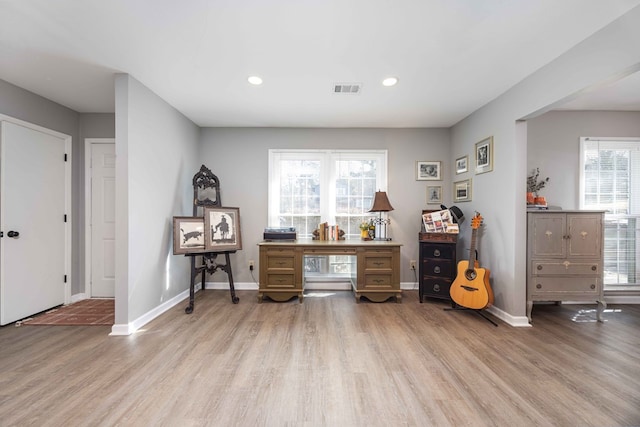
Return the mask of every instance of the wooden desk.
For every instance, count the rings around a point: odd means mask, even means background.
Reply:
[[[356,255],[357,265],[356,279],[351,283],[357,302],[362,295],[375,302],[382,302],[394,296],[399,304],[402,296],[400,285],[400,244],[389,241],[369,241],[353,240],[331,241],[307,240],[297,240],[295,241],[267,241],[259,243],[260,253],[260,265],[258,301],[261,302],[265,296],[277,301],[285,301],[297,295],[302,304],[304,285],[304,271],[303,267],[305,255]]]

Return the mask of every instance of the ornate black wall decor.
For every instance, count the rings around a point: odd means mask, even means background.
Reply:
[[[194,192],[194,202],[193,215],[198,216],[198,207],[220,207],[221,205],[220,182],[216,175],[211,172],[205,165],[202,165],[199,172],[195,174],[192,181]]]

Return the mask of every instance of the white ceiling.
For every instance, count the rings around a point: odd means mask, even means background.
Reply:
[[[113,73],[129,73],[200,126],[355,127],[449,127],[640,3],[640,0],[182,0],[0,0],[0,78],[80,112],[114,112]],[[571,104],[571,108],[610,109],[604,105],[621,101],[626,109],[640,110],[638,99],[624,96],[630,89],[611,88],[604,96],[591,95]],[[362,83],[360,95],[333,94],[332,90],[335,83]],[[257,88],[246,83],[248,75],[259,74],[265,83]],[[391,89],[380,84],[386,76],[398,76],[400,83]],[[640,89],[639,75],[626,78]]]

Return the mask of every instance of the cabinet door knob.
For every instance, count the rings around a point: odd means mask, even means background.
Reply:
[[[440,257],[441,255],[440,251],[437,249],[435,249],[433,253],[435,257]]]
[[[591,289],[595,289],[596,287],[596,285],[595,284],[591,284],[590,287]]]
[[[597,266],[594,265],[591,267],[592,271],[596,271],[597,270]]]
[[[537,265],[537,270],[542,270],[543,268],[543,266],[541,265]]]
[[[537,289],[541,289],[542,287],[542,285],[541,284],[537,284],[536,287]]]

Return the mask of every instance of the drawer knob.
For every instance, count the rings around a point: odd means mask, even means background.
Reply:
[[[433,253],[435,257],[439,257],[441,256],[441,252],[437,249],[435,249]]]
[[[543,268],[543,266],[541,265],[537,265],[537,270],[542,270]]]
[[[384,263],[380,261],[376,261],[378,262],[374,262],[373,264],[379,267],[379,266],[384,265]]]
[[[441,270],[439,266],[435,266],[434,269],[434,273],[438,273],[439,274]]]
[[[433,291],[435,292],[439,292],[440,290],[440,286],[437,284],[436,283],[433,287]]]
[[[591,284],[590,288],[593,289],[597,288],[596,287],[596,285],[595,284]]]
[[[597,266],[594,265],[591,267],[592,271],[596,271],[597,270]]]
[[[536,287],[537,289],[541,289],[542,287],[542,285],[541,284],[537,284]]]

